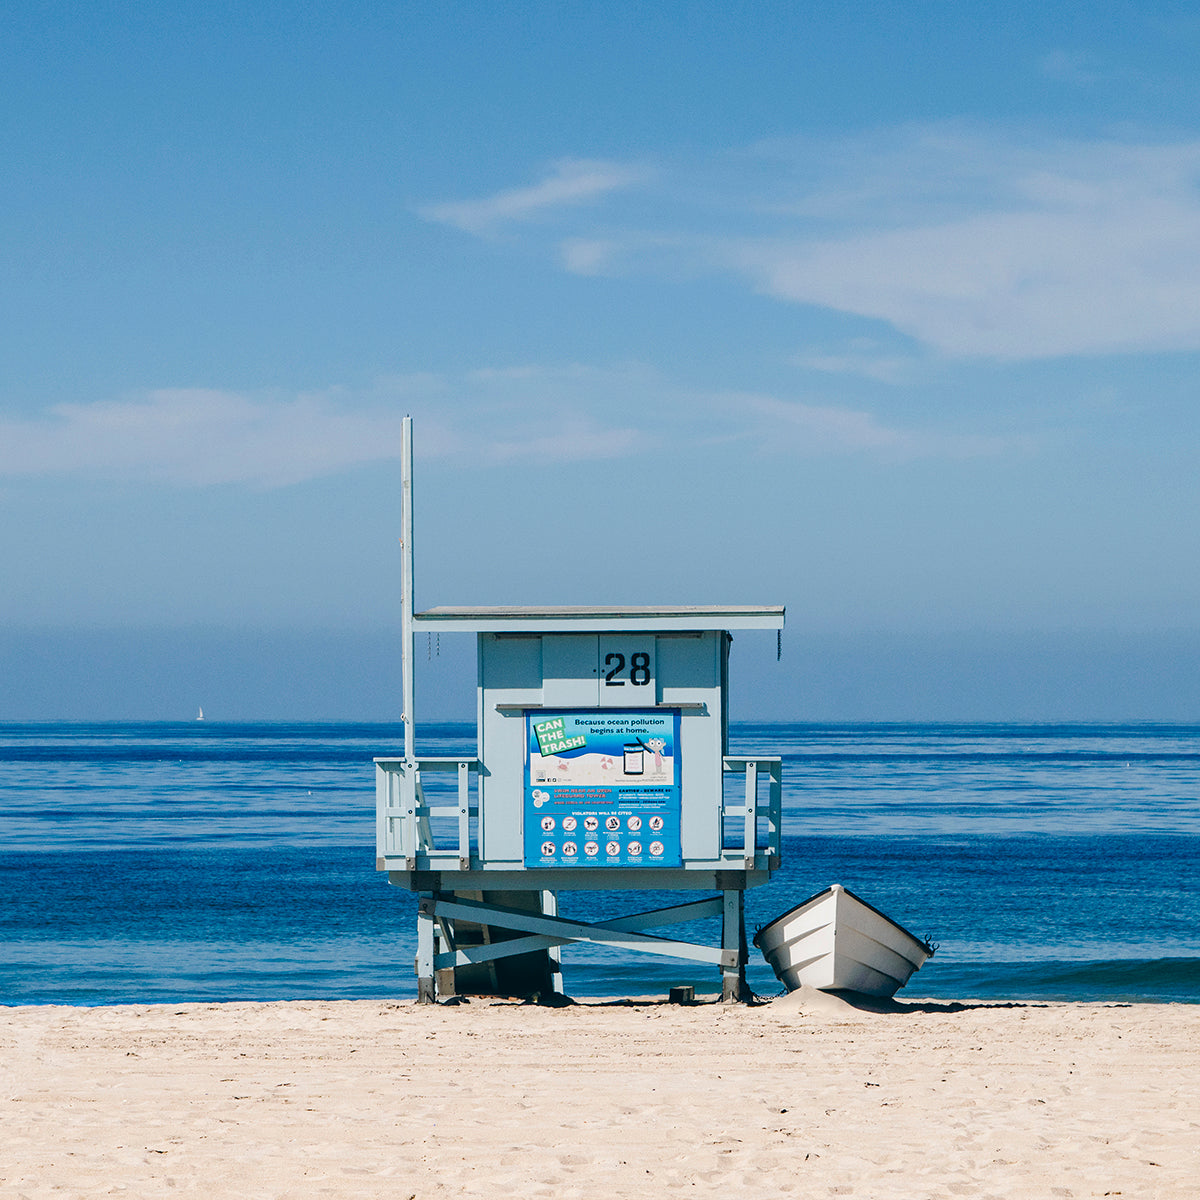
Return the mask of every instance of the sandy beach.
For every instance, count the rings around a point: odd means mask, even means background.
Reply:
[[[1200,1181],[1200,1006],[909,1002],[895,1013],[862,1012],[833,1001],[789,998],[759,1007],[594,1002],[556,1009],[485,1000],[450,1007],[369,1001],[71,1008],[36,1007],[0,1009],[0,1196],[401,1197],[490,1197],[851,1196],[916,1200],[925,1197],[1195,1197]]]

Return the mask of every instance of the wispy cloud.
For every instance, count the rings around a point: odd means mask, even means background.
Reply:
[[[646,449],[648,440],[642,432],[630,426],[606,428],[593,418],[573,415],[548,430],[518,439],[498,438],[490,444],[490,455],[500,461],[569,462],[626,457]]]
[[[1034,448],[1033,440],[1023,437],[966,434],[928,429],[915,429],[886,424],[870,412],[844,407],[784,400],[769,395],[741,394],[736,398],[744,412],[755,419],[763,446],[773,451],[825,455],[832,453],[865,453],[892,459],[934,458],[949,459],[991,457],[1016,451],[1027,452]]]
[[[1095,55],[1085,51],[1059,49],[1048,53],[1041,58],[1038,64],[1041,74],[1054,81],[1071,85],[1082,86],[1094,84],[1104,78],[1104,70],[1100,61]]]
[[[945,356],[1023,359],[1068,355],[1200,348],[1200,199],[1196,187],[1200,144],[1150,147],[1112,145],[1059,148],[1058,153],[998,152],[992,186],[952,215],[923,221],[907,213],[893,224],[881,197],[874,228],[729,239],[712,247],[715,258],[750,279],[759,291],[787,300],[881,319]]]
[[[581,275],[603,275],[609,268],[615,253],[624,248],[618,244],[604,239],[592,238],[588,239],[579,238],[565,240],[561,246],[562,263],[569,272]]]
[[[570,159],[555,163],[546,177],[534,185],[502,191],[485,198],[426,206],[419,211],[428,219],[448,224],[474,234],[483,234],[507,222],[527,220],[565,206],[578,205],[639,182],[644,176],[644,171],[626,164],[592,160]]]
[[[881,320],[940,357],[1003,360],[1200,349],[1200,142],[1126,139],[1063,140],[1034,132],[951,123],[897,128],[835,142],[777,140],[702,161],[659,166],[655,186],[623,200],[620,212],[577,209],[562,212],[548,248],[569,271],[583,276],[624,272],[669,276],[733,273],[758,292],[785,301]],[[584,198],[598,200],[637,175],[619,164],[559,164],[546,182],[476,202],[442,206],[430,213],[474,232]],[[1065,57],[1043,67],[1078,76],[1091,64]]]
[[[402,414],[411,412],[419,426],[422,457],[447,459],[473,470],[497,464],[527,463],[537,466],[635,457],[668,449],[677,456],[716,441],[739,441],[767,450],[784,448],[808,454],[953,457],[1006,453],[1021,446],[1018,440],[916,429],[882,421],[868,411],[799,398],[729,391],[697,392],[636,364],[608,368],[530,365],[474,369],[456,374],[421,373],[382,380],[362,395],[338,388],[294,397],[207,389],[162,389],[126,399],[59,405],[32,416],[0,418],[0,478],[61,477],[189,487],[224,485],[277,489],[399,458]]]
[[[854,338],[845,345],[827,349],[811,348],[797,354],[792,359],[795,365],[807,370],[836,375],[856,375],[882,383],[897,384],[908,382],[914,377],[920,363],[915,354],[904,355],[888,352],[871,339]]]
[[[640,439],[635,428],[601,423],[574,404],[511,404],[512,393],[523,387],[520,374],[482,372],[456,378],[427,374],[383,381],[369,397],[352,397],[341,391],[291,397],[247,394],[213,389],[159,389],[134,398],[57,405],[35,416],[0,417],[0,478],[71,476],[77,478],[204,486],[235,483],[264,488],[281,487],[399,458],[402,418],[406,411],[423,412],[421,434],[424,457],[460,457],[464,462],[569,461],[604,458],[635,451]]]
[[[134,398],[58,405],[38,417],[0,419],[0,474],[10,476],[67,474],[84,477],[165,482],[192,486],[236,482],[268,487],[284,486],[398,454],[401,413],[344,411],[325,397],[257,397],[210,389],[161,389]]]

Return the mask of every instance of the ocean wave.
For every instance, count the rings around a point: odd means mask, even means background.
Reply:
[[[931,995],[982,998],[1019,998],[1027,1000],[1200,1003],[1200,957],[1171,957],[1167,958],[1106,959],[1080,962],[1059,960],[968,964],[939,963],[911,987]]]

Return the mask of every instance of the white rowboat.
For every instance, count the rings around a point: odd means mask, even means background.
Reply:
[[[876,997],[891,997],[934,952],[935,946],[921,940],[842,886],[835,884],[789,910],[756,932],[753,940],[789,992],[805,985],[823,991],[850,991]]]

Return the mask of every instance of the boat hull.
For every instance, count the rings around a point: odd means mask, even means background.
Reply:
[[[933,953],[932,947],[843,887],[835,884],[785,913],[758,931],[754,940],[778,978],[790,992],[806,985],[822,991],[851,991],[875,997],[891,997]]]

